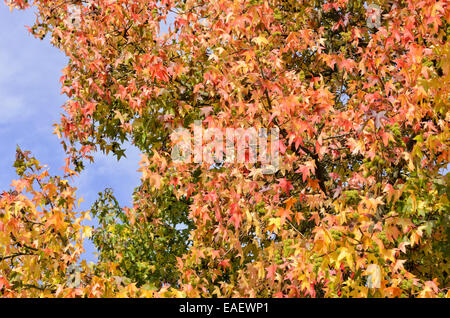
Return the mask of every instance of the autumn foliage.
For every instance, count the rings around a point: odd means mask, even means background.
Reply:
[[[50,177],[30,154],[18,149],[16,162],[19,178],[0,198],[0,292],[3,296],[114,297],[449,297],[449,256],[449,139],[450,13],[448,0],[398,0],[382,1],[338,0],[327,1],[271,0],[152,1],[128,0],[33,0],[38,19],[29,29],[38,39],[49,35],[52,43],[70,58],[61,78],[62,90],[68,97],[61,120],[54,129],[68,155],[64,178]],[[279,128],[280,168],[275,174],[263,174],[258,163],[228,163],[213,167],[205,163],[181,163],[171,160],[171,132],[178,127],[192,128],[195,120],[201,120],[204,128]],[[142,151],[141,184],[133,194],[134,206],[120,207],[109,189],[103,193],[89,212],[77,213],[74,190],[65,179],[80,173],[95,151],[112,152],[119,160],[126,154],[123,145],[128,140]],[[84,237],[95,242],[100,256],[98,264],[89,266],[80,260]],[[67,284],[67,266],[80,264],[79,286]],[[372,263],[380,269],[380,285],[374,288],[368,269]],[[31,5],[27,0],[6,0],[12,8],[26,9]],[[97,218],[99,226],[94,229],[80,225],[90,214]],[[374,22],[368,8],[375,5],[380,9],[379,24]],[[160,30],[167,23],[169,31]]]

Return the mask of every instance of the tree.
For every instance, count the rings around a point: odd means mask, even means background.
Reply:
[[[188,245],[180,244],[173,290],[187,296],[337,297],[337,296],[442,297],[448,291],[448,1],[37,1],[38,22],[29,30],[39,38],[49,33],[53,44],[62,49],[70,59],[61,80],[69,100],[57,130],[68,153],[68,170],[71,163],[79,172],[93,150],[111,151],[119,158],[125,154],[120,144],[130,139],[143,153],[142,184],[135,193],[135,205],[113,229],[124,225],[132,238],[144,239],[151,246],[149,251],[158,251],[155,236],[133,236],[150,227],[166,241],[181,242],[179,233],[163,230],[167,224],[192,223]],[[170,137],[176,127],[193,127],[194,121],[199,119],[206,128],[277,128],[280,132],[280,169],[275,174],[264,175],[259,163],[226,163],[212,167],[209,163],[181,163],[171,160],[173,141]],[[122,272],[141,284],[166,277],[164,273],[148,274],[148,269],[135,271],[136,264],[121,259]],[[369,288],[367,268],[372,264],[380,269],[380,288]],[[112,261],[122,249],[115,251],[97,236],[103,259]],[[160,25],[170,14],[174,15],[169,33],[160,34]],[[99,217],[117,213],[102,204],[93,207]],[[131,237],[121,230],[112,236],[117,242]],[[168,212],[167,198],[174,197],[175,214]],[[11,6],[27,8],[28,1],[9,1]],[[378,21],[369,7],[383,14]],[[132,250],[133,257],[140,257],[140,249]],[[133,226],[133,217],[145,223]]]
[[[94,204],[91,209],[93,216],[99,220],[99,227],[94,230],[92,238],[99,253],[99,262],[117,262],[121,276],[128,278],[139,286],[160,287],[164,284],[176,285],[179,275],[176,266],[176,258],[187,252],[189,244],[189,233],[192,228],[191,221],[187,218],[188,200],[179,200],[171,193],[166,193],[156,197],[157,203],[147,197],[135,203],[135,213],[131,215],[129,209],[125,210],[128,214],[122,209],[113,195],[111,189],[107,189],[99,194],[99,198]],[[160,212],[156,215],[146,215],[147,211],[156,210],[146,206],[150,204],[157,205]]]

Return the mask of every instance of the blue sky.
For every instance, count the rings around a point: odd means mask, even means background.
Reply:
[[[36,39],[28,33],[25,25],[31,26],[36,18],[31,10],[10,12],[6,5],[0,3],[0,80],[0,191],[10,189],[11,180],[16,178],[15,171],[12,165],[14,161],[16,145],[20,146],[23,150],[30,150],[41,163],[49,166],[50,174],[62,174],[60,167],[64,166],[64,153],[57,136],[53,134],[53,124],[58,121],[66,96],[60,94],[60,87],[59,79],[67,60],[64,54],[50,45],[49,41]],[[118,162],[114,157],[101,154],[95,155],[95,163],[88,165],[86,170],[79,177],[74,180],[73,185],[78,188],[77,195],[85,200],[81,205],[80,210],[88,210],[97,197],[98,192],[102,191],[107,187],[111,187],[122,206],[130,204],[132,190],[139,184],[140,173],[138,171],[140,158],[139,153],[133,146],[128,146],[127,157]],[[85,259],[89,261],[95,261],[93,244],[86,240],[86,250]]]

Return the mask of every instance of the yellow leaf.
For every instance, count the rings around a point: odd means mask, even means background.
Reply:
[[[266,45],[268,44],[268,40],[264,37],[261,35],[259,36],[255,38],[254,37],[252,41],[256,43],[257,45],[262,46],[262,44]]]

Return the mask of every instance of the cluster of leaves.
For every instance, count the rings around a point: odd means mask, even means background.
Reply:
[[[99,198],[94,204],[91,209],[93,216],[98,219],[99,225],[93,232],[92,239],[99,252],[99,263],[108,262],[117,263],[121,276],[126,277],[139,286],[147,286],[158,288],[165,284],[176,285],[178,278],[178,273],[176,269],[176,259],[187,252],[189,244],[189,233],[192,228],[192,223],[187,217],[188,201],[182,199],[178,200],[173,194],[168,192],[157,197],[157,202],[150,203],[158,206],[158,209],[151,209],[147,206],[152,200],[146,197],[141,206],[136,202],[136,213],[130,214],[130,209],[122,209],[114,197],[111,189],[106,189],[105,192],[99,194]],[[147,211],[159,211],[158,215],[146,215]]]
[[[255,296],[280,297],[429,297],[449,295],[449,179],[444,173],[449,161],[449,29],[450,11],[446,0],[334,0],[330,1],[266,0],[223,0],[97,1],[36,0],[37,21],[30,31],[40,38],[50,33],[53,44],[63,50],[70,59],[61,79],[68,101],[56,133],[64,137],[63,146],[68,155],[66,171],[82,171],[84,160],[92,160],[92,151],[101,150],[123,157],[122,143],[130,139],[142,152],[142,185],[135,190],[133,208],[122,210],[107,190],[91,210],[101,223],[93,236],[101,257],[94,271],[104,281],[119,280],[127,294],[203,297]],[[171,161],[171,132],[179,126],[192,127],[194,120],[201,120],[205,127],[279,128],[280,170],[272,175],[263,175],[259,163],[225,163],[218,170],[205,163],[182,163]],[[366,281],[370,264],[380,266],[380,288],[372,289]],[[382,15],[379,27],[368,23],[367,5],[379,5]],[[160,33],[160,25],[173,13],[168,33]],[[26,8],[27,0],[9,0],[11,7]],[[103,287],[102,291],[108,295],[118,288]]]

